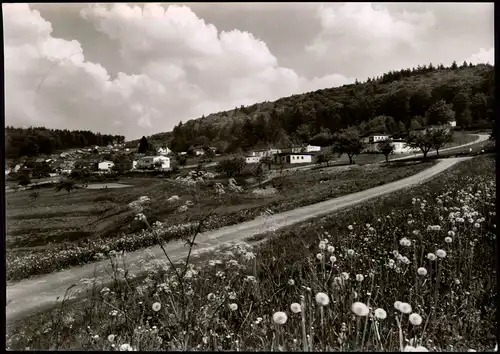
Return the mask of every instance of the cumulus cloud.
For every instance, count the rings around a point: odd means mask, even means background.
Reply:
[[[488,63],[492,65],[496,64],[495,63],[495,57],[494,48],[490,48],[489,50],[485,50],[484,48],[480,48],[479,52],[476,53],[465,59],[468,63],[470,62],[475,65],[477,64],[484,63]]]
[[[17,125],[36,125],[72,129],[91,129],[97,131],[122,134],[131,138],[171,129],[179,120],[185,120],[206,114],[297,93],[348,83],[354,81],[339,74],[308,80],[290,69],[282,67],[264,42],[249,33],[236,30],[219,32],[217,28],[201,19],[188,7],[171,5],[166,8],[158,4],[147,4],[140,6],[117,4],[111,6],[95,5],[81,10],[81,16],[94,25],[96,29],[119,43],[121,56],[136,69],[134,74],[120,72],[113,80],[101,64],[86,60],[80,43],[75,40],[70,41],[53,37],[51,23],[26,4],[4,4],[6,123]]]

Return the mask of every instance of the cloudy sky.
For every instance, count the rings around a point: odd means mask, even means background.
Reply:
[[[494,63],[494,3],[208,3],[170,4],[67,4],[3,4],[6,124],[17,126],[44,126],[52,128],[83,129],[124,135],[129,139],[171,130],[176,123],[219,111],[299,93],[337,86],[379,75],[386,71],[430,63],[449,65],[453,60]]]

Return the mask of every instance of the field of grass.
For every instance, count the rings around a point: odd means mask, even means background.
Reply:
[[[7,349],[160,350],[383,351],[490,351],[496,346],[496,213],[495,154],[487,154],[462,163],[429,182],[364,204],[358,207],[281,230],[268,241],[253,249],[246,244],[235,245],[229,252],[217,252],[200,264],[188,266],[179,276],[162,260],[144,270],[148,276],[142,280],[127,279],[125,269],[118,269],[114,285],[83,301],[15,323],[7,328]]]
[[[29,198],[30,190],[7,194],[7,233],[6,237],[7,259],[7,277],[9,281],[47,273],[94,261],[104,246],[131,251],[156,244],[156,239],[141,232],[143,225],[134,219],[134,215],[126,205],[144,194],[151,198],[150,206],[145,212],[152,223],[159,220],[171,227],[165,230],[164,238],[168,240],[188,235],[193,231],[193,220],[197,220],[221,203],[216,199],[213,185],[217,182],[227,184],[227,180],[220,179],[210,180],[196,186],[190,186],[173,180],[160,178],[122,178],[120,182],[134,187],[104,190],[78,189],[69,194],[48,189],[39,189],[40,196],[34,201]],[[273,180],[279,191],[275,195],[263,196],[248,191],[226,194],[223,203],[205,223],[204,230],[213,229],[253,219],[265,213],[276,213],[366,189],[406,177],[430,167],[434,163],[417,161],[410,164],[403,163],[367,167],[333,168],[299,172]],[[182,212],[178,211],[189,199],[195,205]],[[176,194],[181,199],[171,202],[166,199]],[[244,180],[239,178],[238,183],[243,184]]]

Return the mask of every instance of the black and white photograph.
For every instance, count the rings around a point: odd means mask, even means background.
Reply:
[[[80,3],[2,3],[5,144],[3,193],[6,291],[6,351],[186,351],[361,352],[497,352],[498,335],[497,306],[496,171],[494,2],[238,2]]]

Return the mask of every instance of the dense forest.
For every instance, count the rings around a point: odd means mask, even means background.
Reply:
[[[465,62],[460,66],[454,63],[449,67],[428,65],[386,73],[380,77],[371,78],[362,83],[358,82],[340,87],[320,90],[279,99],[274,102],[265,102],[214,114],[176,125],[172,132],[155,134],[147,138],[154,145],[167,144],[174,151],[185,151],[192,146],[211,145],[227,153],[269,146],[283,147],[310,142],[319,145],[329,145],[333,133],[350,126],[356,126],[363,135],[374,133],[387,133],[404,137],[410,130],[455,119],[458,127],[466,129],[492,127],[495,83],[494,67],[488,64],[472,65]]]
[[[51,154],[59,150],[77,148],[81,148],[94,145],[104,146],[114,142],[118,143],[122,143],[126,140],[124,136],[95,133],[88,131],[74,131],[53,129],[49,129],[41,127],[17,128],[7,126],[5,129],[5,158],[15,158],[23,156],[35,156],[41,154]]]

